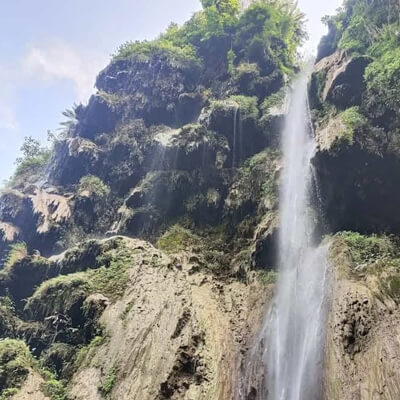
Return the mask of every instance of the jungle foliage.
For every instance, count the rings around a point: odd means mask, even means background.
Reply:
[[[132,57],[148,57],[156,53],[163,53],[180,62],[196,62],[203,64],[216,58],[222,59],[225,63],[225,67],[231,69],[243,62],[256,62],[264,73],[270,73],[276,69],[283,73],[290,73],[296,64],[297,47],[305,37],[305,32],[303,26],[303,16],[292,3],[280,0],[261,0],[254,2],[246,11],[241,11],[238,0],[202,0],[203,10],[194,14],[190,20],[182,26],[171,24],[166,32],[162,34],[155,41],[129,42],[122,45],[114,55],[114,59],[122,59]]]

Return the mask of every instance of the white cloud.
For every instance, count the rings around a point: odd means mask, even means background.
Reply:
[[[46,43],[32,46],[24,58],[22,64],[23,69],[28,79],[33,79],[45,82],[53,82],[59,80],[67,80],[72,81],[76,95],[76,100],[80,102],[86,102],[88,98],[94,91],[94,86],[96,74],[105,63],[106,59],[97,55],[86,52],[81,53],[69,46],[66,42],[60,41],[54,41]]]
[[[14,61],[0,64],[0,135],[2,142],[0,149],[0,186],[3,179],[10,175],[13,168],[11,163],[18,153],[23,136],[32,132],[21,132],[17,113],[22,112],[18,108],[20,90],[28,88],[33,89],[38,86],[51,85],[56,85],[62,81],[70,82],[75,94],[75,101],[85,103],[93,92],[96,75],[106,63],[107,59],[91,52],[75,49],[63,41],[59,40],[32,45],[27,51]]]
[[[75,91],[76,101],[85,103],[94,91],[94,86],[96,75],[105,64],[107,59],[96,54],[85,51],[80,52],[61,40],[54,40],[54,41],[33,45],[28,50],[14,65],[0,65],[0,129],[10,131],[18,131],[18,123],[16,115],[16,109],[17,97],[19,88],[25,87],[35,83],[36,85],[51,84],[61,80],[66,80],[71,82]]]

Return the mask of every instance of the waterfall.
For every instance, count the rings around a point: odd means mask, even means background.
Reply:
[[[282,138],[283,160],[283,171],[280,201],[279,274],[274,302],[267,313],[262,330],[255,346],[249,353],[245,366],[244,377],[239,390],[239,398],[249,400],[320,400],[322,396],[322,380],[326,314],[326,299],[328,276],[327,245],[315,245],[312,238],[315,227],[313,221],[310,195],[312,179],[311,160],[315,150],[315,141],[312,132],[307,96],[308,72],[302,72],[293,85],[289,109]]]
[[[232,156],[232,168],[235,168],[236,164],[237,142],[237,140],[238,128],[237,130],[238,122],[238,115],[240,119],[240,108],[238,104],[235,108],[234,112],[233,131],[233,137]]]

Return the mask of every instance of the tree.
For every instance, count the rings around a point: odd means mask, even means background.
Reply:
[[[20,150],[23,156],[16,159],[16,164],[20,164],[24,162],[24,160],[29,159],[35,158],[47,150],[41,146],[40,142],[32,137],[28,136],[24,138],[24,142],[21,147]]]

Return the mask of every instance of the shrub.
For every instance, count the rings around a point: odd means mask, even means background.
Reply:
[[[33,359],[27,346],[25,343],[19,340],[11,339],[5,339],[0,341],[0,392],[8,389],[12,389],[11,392],[20,387],[26,379],[33,364]]]
[[[346,260],[350,261],[349,265],[352,278],[364,278],[366,273],[375,277],[373,286],[370,288],[375,295],[383,301],[388,297],[400,304],[400,254],[397,240],[392,237],[375,235],[365,236],[355,232],[342,232],[335,235],[336,240],[333,244],[332,253],[335,262],[342,266],[346,266]],[[367,278],[366,283],[370,281]]]
[[[371,54],[375,57],[372,63],[367,66],[365,73],[365,79],[369,93],[369,95],[375,97],[383,106],[395,111],[399,116],[400,98],[400,49],[398,43],[390,41],[386,43],[383,41],[379,41],[371,50]]]
[[[18,242],[11,245],[3,268],[7,269],[11,268],[15,263],[21,260],[27,256],[28,254],[27,247],[26,243],[22,242]]]
[[[271,95],[265,99],[262,103],[260,107],[263,121],[267,122],[270,121],[271,117],[271,110],[277,107],[281,107],[284,105],[286,93],[284,89],[280,91]]]
[[[305,35],[303,28],[303,16],[297,9],[292,7],[289,3],[281,2],[257,1],[247,8],[241,16],[238,25],[236,34],[233,41],[233,48],[238,57],[238,61],[256,62],[260,66],[261,70],[264,74],[268,74],[275,69],[284,74],[293,72],[293,68],[297,61],[296,51],[298,46],[302,41]]]
[[[95,336],[92,340],[88,345],[81,348],[78,351],[75,363],[76,368],[85,367],[90,363],[91,357],[93,354],[93,350],[105,343],[107,338],[103,336]]]
[[[356,106],[348,109],[339,114],[339,117],[343,125],[343,129],[338,132],[338,140],[340,144],[344,144],[351,145],[354,143],[354,136],[357,131],[366,123],[366,119],[360,112],[360,108]]]
[[[364,236],[359,233],[345,231],[337,234],[337,237],[342,238],[349,247],[352,260],[355,265],[369,262],[384,258],[393,257],[397,255],[397,250],[392,241],[386,236],[379,236],[375,235],[369,236]]]
[[[258,278],[263,285],[266,286],[276,283],[278,279],[278,273],[275,271],[271,270],[267,271],[268,270],[261,270],[263,271],[258,271]]]
[[[47,370],[42,370],[41,372],[45,382],[41,384],[41,389],[45,395],[49,397],[52,400],[67,400],[67,395],[66,390],[64,382],[57,379],[53,373]]]
[[[92,175],[88,175],[81,178],[79,184],[78,193],[82,193],[87,192],[92,196],[99,198],[107,197],[110,193],[110,189],[99,177]]]
[[[181,47],[175,44],[171,41],[161,36],[160,38],[154,41],[143,41],[127,42],[119,47],[118,52],[114,55],[114,59],[122,59],[134,56],[140,57],[146,59],[157,53],[164,54],[170,58],[179,62],[198,62],[194,48],[189,44],[185,45]]]
[[[11,185],[13,186],[22,185],[28,182],[32,183],[39,179],[44,172],[47,165],[50,159],[51,154],[50,150],[41,146],[39,142],[31,137],[25,137],[23,145],[21,147],[22,156],[16,160],[17,168],[11,180]]]
[[[239,96],[232,96],[227,100],[230,100],[236,102],[239,106],[240,113],[241,117],[243,120],[250,119],[257,120],[258,118],[259,113],[257,101],[257,97]]]
[[[338,44],[339,48],[350,51],[350,52],[363,54],[371,43],[371,39],[368,32],[366,19],[360,15],[356,15],[352,17],[352,18],[348,27],[344,32],[342,37]]]
[[[88,295],[90,288],[90,284],[88,280],[88,274],[83,272],[67,275],[62,275],[42,283],[32,296],[28,300],[26,304],[25,309],[31,316],[37,320],[41,320],[49,316],[57,313],[66,314],[73,305],[81,299]]]
[[[202,0],[203,10],[193,15],[191,19],[181,27],[175,24],[171,24],[167,31],[154,41],[130,42],[123,44],[114,55],[114,59],[128,58],[134,56],[146,58],[158,53],[162,53],[179,62],[190,62],[203,63],[207,60],[213,60],[208,67],[220,72],[221,63],[228,73],[232,73],[236,63],[245,62],[253,62],[258,63],[265,74],[270,74],[275,67],[282,73],[290,73],[297,61],[296,54],[297,47],[304,37],[303,22],[302,14],[285,2],[272,2],[265,0],[258,0],[241,14],[238,0]]]
[[[188,249],[193,246],[200,244],[200,238],[195,235],[189,230],[182,227],[178,225],[173,225],[160,238],[157,243],[157,247],[162,250],[168,253],[172,253],[177,252]]]
[[[110,370],[106,378],[99,388],[99,389],[104,396],[108,399],[110,394],[115,386],[117,375],[118,370],[116,366],[113,366]]]

